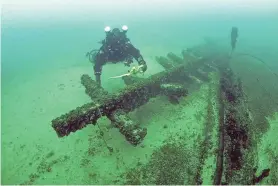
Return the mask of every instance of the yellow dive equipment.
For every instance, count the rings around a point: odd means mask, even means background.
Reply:
[[[128,72],[128,73],[122,75],[111,77],[110,76],[110,80],[112,77],[113,79],[116,78],[120,78],[126,76],[135,76],[139,74],[143,74],[144,72],[142,70],[143,65],[139,65],[141,66],[135,66],[131,68]]]

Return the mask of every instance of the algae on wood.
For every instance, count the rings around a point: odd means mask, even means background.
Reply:
[[[57,133],[59,137],[67,136],[72,132],[74,132],[83,128],[89,124],[95,124],[100,117],[105,116],[109,116],[119,110],[121,110],[127,113],[147,103],[149,99],[155,97],[160,94],[162,94],[166,91],[161,87],[161,84],[166,84],[176,82],[184,82],[186,78],[188,73],[193,71],[210,62],[210,58],[215,56],[208,56],[194,62],[190,64],[182,64],[151,76],[148,78],[137,82],[128,86],[123,90],[118,93],[112,94],[108,94],[102,89],[95,90],[97,85],[94,83],[92,83],[88,76],[82,76],[83,84],[87,81],[90,85],[86,91],[89,96],[94,99],[94,102],[86,104],[75,109],[53,120],[52,121],[52,126]],[[95,91],[100,91],[97,93],[102,95],[100,96],[95,96]]]

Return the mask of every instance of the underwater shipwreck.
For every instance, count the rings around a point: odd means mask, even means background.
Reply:
[[[143,107],[147,107],[150,101],[155,98],[162,97],[179,110],[188,104],[184,103],[192,92],[198,92],[202,86],[206,85],[204,98],[207,102],[203,110],[198,123],[199,127],[191,134],[187,134],[185,129],[168,139],[160,146],[155,148],[146,162],[136,164],[125,172],[119,174],[119,178],[109,184],[129,184],[133,185],[148,184],[213,184],[217,185],[240,184],[258,184],[267,179],[275,180],[275,165],[258,169],[258,145],[257,141],[262,125],[257,123],[258,112],[265,118],[263,109],[257,111],[249,105],[249,95],[244,88],[242,79],[233,71],[231,57],[219,47],[207,43],[181,51],[181,57],[171,52],[164,56],[156,57],[156,61],[166,70],[145,78],[129,76],[122,77],[126,87],[117,93],[110,93],[97,85],[95,81],[87,74],[82,75],[81,82],[85,89],[85,93],[90,97],[92,101],[58,117],[52,120],[52,126],[59,137],[64,137],[82,129],[88,125],[98,125],[98,120],[105,117],[111,121],[111,127],[116,128],[123,137],[122,141],[126,140],[133,149],[143,149],[141,145],[148,136],[153,134],[148,133],[148,125],[142,126],[139,121],[131,117],[131,113]],[[184,121],[180,115],[179,127],[189,128],[194,124]],[[109,152],[113,155],[115,151],[114,147],[106,144]],[[161,126],[166,131],[171,129],[166,126]],[[192,113],[181,113],[186,116]],[[161,110],[165,109],[161,106]]]

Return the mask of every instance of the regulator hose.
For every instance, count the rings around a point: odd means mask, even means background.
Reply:
[[[100,50],[97,49],[95,49],[91,50],[91,51],[86,53],[86,57],[88,57],[90,62],[94,63],[94,59],[95,55],[96,52]]]

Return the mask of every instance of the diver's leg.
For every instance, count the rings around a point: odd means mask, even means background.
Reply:
[[[105,63],[107,61],[106,58],[107,58],[105,54],[102,50],[100,50],[95,57],[94,72],[96,78],[96,82],[101,86],[101,79],[102,67]]]

